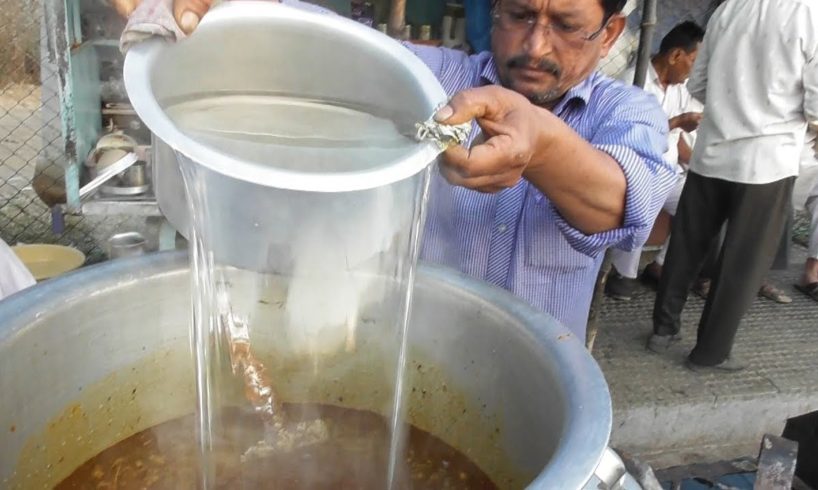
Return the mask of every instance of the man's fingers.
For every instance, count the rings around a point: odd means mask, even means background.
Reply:
[[[450,184],[463,187],[485,193],[495,193],[514,186],[521,178],[518,173],[510,172],[502,174],[481,176],[479,177],[464,177],[452,169],[443,167],[440,170],[442,175]]]
[[[201,19],[210,8],[214,0],[174,0],[174,16],[178,25],[186,34],[190,34],[198,25]]]
[[[461,147],[452,147],[444,153],[440,170],[445,179],[452,184],[487,193],[494,193],[514,185],[520,180],[522,167],[515,165],[509,156],[513,154],[506,148],[510,143],[508,136],[499,136],[490,139],[484,144],[468,149]]]
[[[122,17],[127,18],[136,8],[140,4],[141,0],[111,0],[110,2],[115,9]]]
[[[521,97],[517,94],[496,86],[485,86],[461,91],[452,98],[447,105],[440,109],[435,116],[435,121],[451,125],[461,124],[475,119],[486,118],[491,118],[503,112],[508,98]]]
[[[513,162],[509,161],[509,151],[502,148],[509,143],[509,136],[499,135],[488,140],[483,144],[476,145],[469,149],[459,146],[452,147],[443,154],[444,165],[465,177],[475,177],[497,173],[499,169],[512,166]]]

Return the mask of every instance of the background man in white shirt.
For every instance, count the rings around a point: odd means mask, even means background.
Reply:
[[[811,220],[808,242],[808,254],[802,276],[799,281],[795,286],[798,290],[817,302],[818,300],[818,180],[817,178],[807,196],[805,207],[810,214]],[[813,141],[805,147],[804,154],[802,161],[802,169],[806,166],[815,165],[818,161],[818,155],[816,155],[816,142]]]
[[[694,22],[687,21],[672,28],[662,40],[658,54],[653,57],[649,66],[644,89],[658,99],[669,120],[668,149],[663,158],[678,170],[678,178],[675,186],[664,203],[663,210],[671,215],[675,215],[679,200],[685,180],[685,173],[690,154],[690,148],[680,135],[696,130],[701,119],[701,104],[692,98],[684,84],[690,74],[704,35],[704,30]],[[605,293],[612,298],[622,300],[630,300],[635,289],[642,250],[641,246],[629,252],[615,248],[610,249],[613,271],[606,284]],[[667,242],[660,253],[646,270],[646,274],[658,279],[665,258]],[[627,83],[633,83],[635,68],[629,68],[620,78]]]
[[[647,345],[652,350],[664,350],[679,337],[680,318],[688,293],[710,245],[724,223],[728,223],[725,240],[698,330],[697,342],[685,365],[694,370],[709,368],[732,372],[745,367],[730,354],[740,321],[752,303],[775,254],[784,229],[808,124],[818,122],[818,4],[813,0],[731,0],[719,6],[711,19],[688,85],[691,94],[706,105],[686,183],[673,224],[670,245],[654,308],[654,332]]]

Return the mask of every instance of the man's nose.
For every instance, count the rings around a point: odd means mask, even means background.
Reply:
[[[527,55],[534,59],[540,59],[553,51],[553,45],[550,25],[537,23],[531,27],[523,47]]]

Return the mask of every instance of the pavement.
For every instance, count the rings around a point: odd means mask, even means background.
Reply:
[[[683,315],[682,342],[663,356],[645,350],[646,340],[652,328],[651,315],[655,293],[641,284],[633,300],[625,302],[606,299],[601,310],[600,327],[593,353],[608,380],[614,407],[612,446],[628,451],[657,468],[757,455],[763,433],[780,435],[787,418],[818,409],[818,303],[797,292],[792,286],[799,278],[806,256],[806,249],[795,244],[789,270],[771,273],[769,277],[793,298],[793,304],[781,305],[759,297],[745,317],[737,337],[734,353],[751,364],[747,370],[733,374],[696,374],[683,366],[683,360],[695,343],[696,329],[704,304],[703,300],[692,294]]]

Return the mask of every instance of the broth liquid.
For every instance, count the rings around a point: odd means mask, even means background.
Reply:
[[[242,448],[225,447],[214,455],[213,463],[220,468],[218,481],[213,482],[213,489],[269,488],[279,490],[339,490],[343,489],[382,490],[386,475],[391,432],[387,420],[370,412],[320,405],[306,407],[285,405],[286,415],[293,418],[307,412],[325,422],[331,435],[324,443],[301,447],[289,452],[268,453],[249,468],[236,458]],[[167,422],[136,434],[102,452],[82,465],[57,486],[57,490],[80,489],[189,489],[197,486],[199,476],[193,415]],[[497,488],[485,474],[462,454],[435,437],[414,427],[408,429],[407,447],[402,457],[405,464],[399,465],[392,487],[397,489],[442,490],[493,490]],[[259,418],[251,412],[235,409],[224,413],[223,422],[239,444],[251,445],[255,443],[262,428]]]

